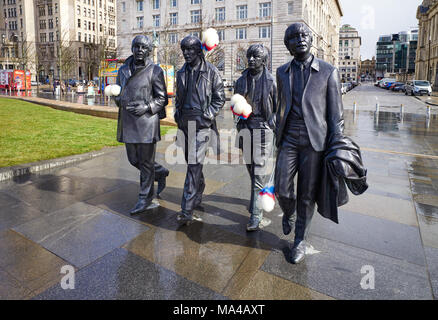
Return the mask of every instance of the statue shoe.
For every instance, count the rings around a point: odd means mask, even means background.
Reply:
[[[201,222],[203,221],[202,218],[192,213],[184,211],[182,211],[177,214],[177,221],[182,223],[189,224],[195,221]]]
[[[283,213],[282,224],[283,231],[284,235],[289,235],[292,231],[294,227],[295,219],[294,221],[293,215],[291,216],[286,215],[288,214]]]
[[[158,181],[157,194],[158,195],[165,189],[166,185],[166,179],[169,174],[169,170],[166,169],[166,173],[159,177],[157,181]]]
[[[131,215],[134,215],[142,212],[147,210],[150,205],[151,205],[152,201],[147,199],[139,198],[138,202],[136,204],[132,210],[130,212]]]
[[[293,264],[297,264],[303,261],[305,257],[306,253],[306,244],[304,240],[300,242],[292,248],[291,257],[291,261]]]
[[[246,231],[249,232],[259,231],[260,229],[260,220],[256,218],[252,219],[252,217],[246,227]]]

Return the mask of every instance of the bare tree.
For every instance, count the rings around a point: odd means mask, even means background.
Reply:
[[[73,69],[75,66],[76,51],[74,45],[73,47],[74,42],[68,37],[68,31],[65,31],[61,36],[60,40],[57,41],[57,56],[56,54],[58,66],[60,70],[60,74],[59,76],[60,80],[64,80],[69,78]]]

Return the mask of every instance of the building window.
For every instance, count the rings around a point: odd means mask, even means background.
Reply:
[[[169,42],[172,44],[176,44],[178,41],[178,34],[176,33],[170,33],[169,36]]]
[[[245,28],[237,28],[236,31],[236,39],[247,39],[247,29]]]
[[[142,28],[143,28],[144,17],[137,17],[137,28],[141,29]]]
[[[40,6],[42,7],[39,7],[39,16],[45,16],[45,10],[44,6]]]
[[[53,29],[53,19],[48,19],[48,23],[49,29]]]
[[[288,15],[292,15],[293,14],[293,10],[294,4],[293,2],[288,2]]]
[[[153,26],[155,27],[159,27],[160,25],[160,15],[153,15]]]
[[[49,34],[49,40],[50,42],[54,42],[54,34],[55,33],[51,32]]]
[[[271,36],[271,30],[270,26],[262,26],[260,27],[259,28],[259,38],[270,38]]]
[[[143,11],[143,6],[144,2],[141,0],[142,1],[137,1],[137,11]]]
[[[121,3],[122,8],[122,12],[126,12],[126,3],[124,2]]]
[[[190,35],[195,37],[199,38],[199,32],[190,32]]]
[[[221,41],[225,40],[225,30],[221,29],[223,30],[220,30],[216,31],[218,32],[219,40]]]
[[[78,19],[78,25],[77,25],[79,29],[81,26],[81,19]]]
[[[238,5],[237,8],[237,19],[247,19],[247,5]]]
[[[215,8],[215,20],[218,21],[224,21],[225,19],[225,7],[220,7],[222,8]]]
[[[160,7],[160,0],[153,0],[153,9],[159,9]]]
[[[40,20],[40,29],[46,29],[46,20]]]
[[[202,2],[202,0],[191,0],[191,4],[193,5],[194,4],[201,4]]]
[[[173,8],[177,8],[178,4],[177,6],[177,0],[170,0],[170,7]]]
[[[46,33],[41,33],[40,36],[40,42],[46,42],[47,38],[46,40]]]
[[[170,13],[170,24],[173,25],[177,25],[178,23],[178,13]]]
[[[53,15],[53,7],[50,5],[48,5],[48,15]]]
[[[191,13],[191,23],[199,23],[201,20],[201,10],[194,10],[190,11]]]
[[[260,3],[259,6],[259,16],[262,17],[270,17],[271,15],[271,3],[269,2],[267,3]]]

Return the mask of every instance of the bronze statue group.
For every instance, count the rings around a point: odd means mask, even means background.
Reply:
[[[287,28],[284,37],[284,44],[294,59],[278,68],[275,79],[266,68],[269,52],[262,44],[253,44],[247,49],[248,66],[234,86],[235,94],[244,97],[251,110],[249,115],[241,116],[235,115],[237,131],[246,130],[250,135],[249,156],[245,161],[251,182],[251,198],[248,209],[250,215],[246,230],[252,232],[262,229],[263,211],[257,203],[257,198],[271,180],[276,198],[283,212],[282,226],[285,236],[295,231],[290,260],[296,265],[306,257],[306,237],[316,206],[321,215],[338,223],[338,207],[348,202],[347,188],[357,196],[367,189],[366,170],[363,166],[359,147],[343,133],[344,128],[343,109],[339,75],[336,68],[311,54],[312,33],[304,23],[294,23]],[[121,93],[115,99],[119,111],[117,137],[118,141],[125,143],[129,162],[140,171],[140,191],[138,201],[130,213],[137,214],[150,208],[154,195],[154,180],[158,181],[157,195],[164,189],[168,170],[155,162],[156,143],[160,140],[160,119],[164,117],[168,99],[163,70],[149,59],[153,44],[147,36],[139,35],[132,40],[132,54],[118,72],[117,83],[121,88]],[[181,49],[186,63],[177,73],[174,119],[184,138],[182,142],[187,169],[180,211],[175,218],[183,224],[203,220],[193,212],[201,203],[205,185],[203,164],[210,142],[209,135],[213,130],[217,135],[216,117],[225,103],[224,85],[218,69],[205,60],[202,41],[195,36],[187,36],[181,42]],[[191,129],[195,130],[197,137],[194,142],[189,138]],[[274,158],[275,166],[268,166],[270,158]],[[295,193],[294,179],[297,174],[297,188]],[[244,148],[240,138],[239,147]]]

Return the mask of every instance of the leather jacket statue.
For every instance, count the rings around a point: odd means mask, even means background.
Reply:
[[[119,70],[116,83],[121,86],[121,93],[115,100],[119,110],[117,136],[117,141],[125,143],[154,143],[161,140],[160,131],[160,119],[163,115],[163,111],[168,103],[168,97],[163,70],[157,65],[153,64],[150,59],[146,60],[145,67],[138,69],[132,74],[130,64],[133,63],[133,56],[130,56]],[[150,111],[141,116],[134,115],[126,110],[126,105],[131,102],[137,102],[150,105]]]

